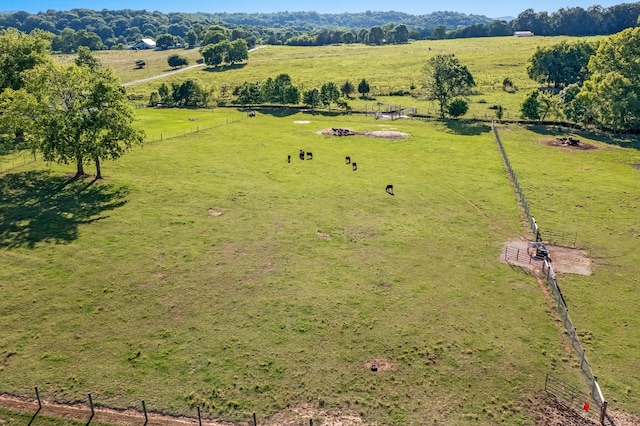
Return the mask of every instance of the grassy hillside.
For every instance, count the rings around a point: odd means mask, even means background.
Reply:
[[[443,53],[454,53],[461,63],[468,66],[477,83],[476,94],[471,97],[469,116],[493,118],[496,114],[489,107],[498,103],[505,108],[505,117],[518,118],[520,105],[527,91],[538,86],[535,82],[529,79],[526,72],[526,63],[536,47],[555,44],[572,38],[564,37],[537,37],[527,38],[505,37],[488,38],[429,41],[420,41],[404,45],[382,46],[349,45],[317,47],[268,46],[250,53],[249,63],[215,69],[204,67],[140,85],[128,87],[128,92],[147,96],[163,82],[180,81],[186,78],[196,78],[217,88],[219,97],[221,87],[226,86],[231,90],[246,81],[264,81],[268,77],[274,77],[281,73],[288,73],[295,84],[305,90],[315,87],[319,88],[325,82],[334,80],[340,87],[347,79],[356,86],[363,78],[368,81],[376,100],[372,101],[350,100],[350,106],[360,109],[376,109],[378,102],[417,107],[419,112],[435,114],[437,109],[435,103],[424,101],[422,94],[423,79],[421,70],[430,56]],[[122,68],[122,57],[107,51],[101,58],[105,64],[113,64],[124,82],[144,78],[154,71],[141,70],[134,72],[127,68]],[[132,67],[135,55],[146,55],[149,63],[160,62],[167,70],[166,63],[167,52],[141,52],[129,54]],[[502,81],[508,76],[519,89],[515,94],[502,91]],[[384,95],[398,91],[412,92],[415,96],[388,97]],[[198,53],[194,50],[190,50],[190,56]],[[413,84],[417,89],[411,90]]]

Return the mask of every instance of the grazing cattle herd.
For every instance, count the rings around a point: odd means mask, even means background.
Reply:
[[[305,152],[302,148],[299,151],[299,156],[300,160],[305,160],[305,153],[307,160],[313,160],[313,153],[308,151]],[[358,169],[357,163],[351,161],[351,156],[345,156],[345,164],[351,164],[353,172]],[[394,195],[393,187],[394,186],[390,184],[386,186],[385,190],[389,195]],[[287,155],[287,163],[291,163],[291,155]],[[335,131],[342,131],[346,129],[332,129]]]

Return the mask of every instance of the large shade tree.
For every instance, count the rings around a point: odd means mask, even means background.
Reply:
[[[232,65],[238,62],[240,62],[248,59],[248,46],[246,40],[239,38],[234,40],[229,44],[229,48],[226,54],[226,61]]]
[[[462,65],[456,57],[452,54],[438,54],[429,59],[423,70],[425,81],[424,86],[427,91],[427,99],[438,101],[440,112],[440,117],[444,118],[451,100],[458,97],[463,97],[471,94],[471,89],[476,85],[472,75],[466,66]]]
[[[528,61],[527,71],[530,78],[541,83],[552,84],[557,88],[565,87],[575,83],[581,84],[588,75],[587,66],[591,56],[596,52],[597,44],[581,40],[573,42],[564,41],[553,46],[537,47],[534,53]]]
[[[616,131],[640,131],[640,28],[631,28],[609,37],[602,41],[595,55],[591,57],[588,66],[590,78],[585,81],[580,91],[576,96],[576,101],[581,105],[583,116],[581,122],[593,122],[596,126]]]
[[[20,96],[26,101],[21,111],[23,120],[30,120],[30,132],[45,160],[63,163],[75,162],[76,166],[76,176],[85,175],[84,165],[89,162],[94,162],[96,166],[96,178],[101,178],[101,160],[118,158],[133,145],[142,143],[144,135],[142,131],[133,126],[134,116],[123,89],[110,69],[101,69],[93,70],[87,66],[44,64],[27,72],[25,76],[25,85]]]
[[[331,103],[337,102],[340,96],[340,92],[337,86],[334,82],[328,82],[321,85],[320,95],[320,99],[322,104],[330,108]]]

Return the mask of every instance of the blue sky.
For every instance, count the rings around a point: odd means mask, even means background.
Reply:
[[[510,1],[504,0],[485,1],[471,0],[451,0],[444,2],[438,2],[426,0],[406,0],[399,2],[394,2],[379,0],[326,0],[322,1],[312,0],[205,0],[152,0],[148,1],[134,0],[97,1],[67,0],[54,1],[32,0],[3,0],[0,4],[0,10],[10,11],[23,10],[33,13],[49,9],[66,10],[74,8],[103,9],[145,9],[149,11],[158,10],[162,12],[243,12],[316,11],[320,13],[333,13],[375,11],[396,11],[419,15],[445,10],[493,17],[516,16],[527,8],[533,8],[536,12],[541,11],[554,12],[560,8],[575,7],[587,8],[595,3],[605,7],[625,2],[623,1],[606,1],[597,3],[587,0],[542,0],[532,1],[514,0]]]

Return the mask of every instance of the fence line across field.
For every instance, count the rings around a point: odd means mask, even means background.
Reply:
[[[542,270],[557,306],[558,313],[563,321],[563,324],[572,343],[572,347],[580,362],[580,368],[590,388],[590,396],[595,403],[599,410],[600,416],[600,422],[604,425],[607,418],[606,414],[607,406],[607,402],[603,395],[597,380],[586,357],[586,353],[581,344],[575,327],[569,315],[567,306],[558,284],[556,276],[549,259],[544,259],[542,266]],[[531,212],[523,191],[519,183],[516,175],[511,165],[505,149],[500,138],[494,122],[492,122],[492,129],[503,159],[528,220],[532,234],[536,241],[543,241],[541,234],[540,229]],[[513,255],[513,248],[505,248],[505,260],[508,255]],[[520,250],[514,252],[517,259],[520,255]],[[575,236],[573,242],[575,247]]]
[[[87,393],[87,406],[89,410],[86,426],[90,426],[92,422],[97,416],[99,422],[101,417],[100,410],[101,408],[116,412],[123,411],[103,404],[96,404],[94,398],[91,393]],[[35,386],[35,392],[37,405],[37,409],[26,426],[31,426],[43,409],[46,408],[47,403],[43,403],[39,389]],[[181,423],[196,424],[202,426],[203,419],[200,405],[195,406],[197,413],[197,417],[181,416],[181,418],[188,421],[181,421]],[[140,426],[147,426],[150,420],[145,400],[141,400],[142,411],[134,409],[140,416]],[[246,422],[247,425],[258,426],[258,418],[257,413],[252,413],[251,419]],[[161,411],[157,413],[158,415],[174,417],[173,415],[167,415]],[[309,425],[313,426],[313,418],[309,418]],[[73,412],[77,412],[76,406],[78,405],[74,404]],[[53,404],[60,406],[57,402]],[[131,422],[130,415],[128,421]]]
[[[205,125],[197,125],[194,127],[187,128],[181,131],[173,132],[161,132],[156,139],[156,135],[147,135],[145,142],[151,142],[162,141],[166,139],[183,136],[214,128],[219,127],[238,122],[239,122],[247,117],[235,117],[231,118],[227,118],[217,123],[212,123]],[[16,168],[38,161],[36,155],[31,153],[31,151],[23,151],[11,158],[0,158],[0,175]]]
[[[146,142],[162,141],[166,139],[194,134],[198,132],[239,122],[247,117],[235,117],[230,119],[226,117],[226,120],[221,121],[217,123],[213,123],[202,125],[197,125],[194,127],[186,128],[181,131],[169,132],[162,132],[158,135],[147,135]]]
[[[20,152],[12,158],[0,158],[0,174],[7,172],[11,170],[37,161],[35,154],[29,151],[24,150]]]

